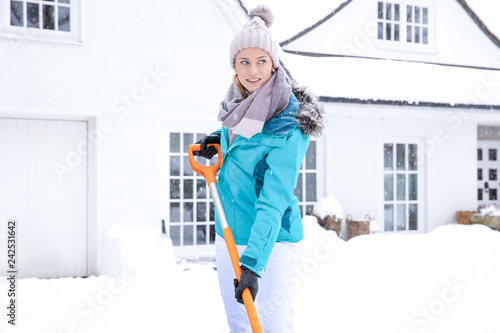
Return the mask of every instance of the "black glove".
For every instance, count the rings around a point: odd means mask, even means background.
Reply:
[[[235,297],[239,303],[244,304],[242,297],[243,291],[248,287],[250,291],[254,302],[258,291],[258,276],[256,273],[244,266],[242,266],[242,271],[239,283],[237,279],[234,279],[235,293]]]
[[[215,155],[217,154],[217,149],[213,146],[211,146],[207,147],[208,144],[220,144],[220,134],[218,133],[213,133],[213,134],[205,136],[200,140],[195,143],[201,145],[201,150],[197,152],[193,152],[194,157],[195,156],[199,156],[204,157],[208,159],[210,159]]]

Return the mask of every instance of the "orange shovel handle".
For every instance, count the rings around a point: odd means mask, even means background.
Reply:
[[[192,170],[204,177],[208,185],[213,182],[217,182],[215,176],[221,166],[222,162],[222,158],[221,149],[219,144],[209,144],[206,146],[215,146],[218,153],[218,160],[216,164],[208,166],[203,166],[198,163],[194,157],[193,152],[200,151],[201,149],[201,144],[189,145],[189,160]]]

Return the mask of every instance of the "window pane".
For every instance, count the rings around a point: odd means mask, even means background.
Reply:
[[[70,0],[58,0],[59,3],[69,4],[70,2]]]
[[[407,42],[411,43],[412,41],[412,26],[407,26]]]
[[[191,179],[184,179],[183,184],[184,182],[183,197],[185,199],[193,199],[193,180]]]
[[[194,238],[193,233],[194,229],[193,226],[184,226],[183,229],[183,245],[194,245]]]
[[[477,180],[483,180],[483,171],[480,167],[477,171]]]
[[[39,4],[31,3],[27,3],[27,27],[35,28],[39,28]]]
[[[194,173],[190,165],[189,160],[189,156],[184,156],[183,159],[183,175],[186,176],[193,176]]]
[[[477,160],[482,161],[482,149],[478,149],[477,152]]]
[[[197,226],[196,227],[196,245],[202,245],[206,244],[207,238],[207,225],[199,225]]]
[[[392,20],[392,4],[390,3],[386,3],[386,19],[388,20]]]
[[[306,154],[305,159],[306,157],[306,163],[305,165],[307,170],[315,170],[316,168],[316,141],[310,141]]]
[[[384,23],[380,22],[378,24],[378,39],[382,40],[383,38],[383,24]]]
[[[58,30],[61,31],[70,31],[70,9],[69,7],[65,7],[59,6],[58,9]]]
[[[422,43],[424,44],[428,44],[428,29],[427,27],[423,27],[422,30]]]
[[[492,201],[496,201],[497,199],[497,189],[489,189],[489,200]]]
[[[397,144],[396,147],[397,156],[396,159],[396,169],[399,170],[405,170],[406,168],[405,160],[406,162],[405,155],[405,144]]]
[[[184,133],[183,136],[183,151],[184,153],[188,153],[189,144],[190,145],[194,143],[194,135],[191,133]]]
[[[418,200],[418,175],[416,174],[409,174],[409,200]]]
[[[170,182],[170,199],[180,199],[180,180],[178,179],[171,179]]]
[[[397,231],[402,231],[406,230],[406,205],[404,204],[398,204],[397,207]]]
[[[417,204],[410,204],[409,207],[409,230],[418,230],[418,208]]]
[[[388,23],[386,25],[386,40],[391,40],[391,39],[392,33],[391,35],[392,24]]]
[[[170,222],[180,222],[180,204],[178,203],[170,203]]]
[[[417,26],[414,28],[415,34],[414,42],[416,43],[420,43],[420,27]]]
[[[174,246],[179,246],[180,244],[180,226],[170,226],[170,237]]]
[[[196,221],[202,222],[206,222],[207,220],[207,214],[206,210],[207,204],[204,202],[198,202],[196,205],[196,217],[197,215]]]
[[[206,199],[207,197],[207,189],[206,185],[205,180],[198,179],[196,183],[196,197],[199,199]]]
[[[317,200],[316,197],[316,174],[314,173],[307,173],[306,176],[306,201],[314,202]]]
[[[415,23],[420,23],[420,7],[416,6],[414,9],[415,11]]]
[[[424,24],[428,24],[428,8],[424,8],[426,7],[422,8],[422,23]]]
[[[478,200],[483,200],[483,191],[482,189],[478,189]]]
[[[170,133],[170,152],[173,153],[179,153],[180,151],[180,133]]]
[[[394,178],[393,174],[385,174],[384,177],[384,200],[386,201],[390,201],[394,200]]]
[[[408,166],[409,170],[417,170],[418,165],[417,164],[417,151],[418,153],[417,145],[415,144],[409,144],[408,147]]]
[[[54,6],[50,5],[43,5],[43,28],[49,30],[54,30],[55,28],[55,13]]]
[[[400,39],[399,24],[395,24],[394,27],[394,39],[395,41],[399,41]]]
[[[397,185],[396,183],[397,191],[397,200],[400,201],[406,200],[405,190],[406,188],[406,175],[404,174],[397,174]]]
[[[183,222],[192,222],[194,221],[193,216],[193,203],[191,202],[185,202],[183,205],[183,211],[184,215],[183,218]]]
[[[294,195],[300,200],[298,201],[303,201],[302,178],[302,173],[299,173],[297,183],[297,185],[294,191]]]
[[[492,161],[496,161],[497,159],[497,149],[489,149],[489,160]]]
[[[384,204],[384,231],[394,231],[394,205],[390,204],[386,204],[385,206]]]
[[[210,221],[215,221],[215,207],[213,202],[210,202],[209,207],[209,215],[210,213],[209,217]]]
[[[378,2],[378,19],[383,19],[383,2]]]
[[[384,144],[384,170],[393,170],[393,145],[391,144]]]
[[[215,242],[216,234],[215,229],[215,225],[211,224],[212,225],[209,225],[210,238],[209,240],[210,244],[214,244]]]
[[[489,180],[497,180],[497,169],[489,169]]]
[[[399,21],[400,19],[400,6],[399,4],[395,4],[394,7],[394,19],[395,21]]]
[[[407,22],[412,22],[412,6],[407,6]]]
[[[170,156],[170,175],[173,176],[180,176],[180,157],[178,156]]]
[[[23,15],[24,12],[23,7],[23,2],[19,1],[11,1],[11,25],[14,26],[24,26],[24,22]]]

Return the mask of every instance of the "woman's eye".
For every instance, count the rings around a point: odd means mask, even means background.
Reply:
[[[263,64],[266,63],[266,60],[261,60],[260,59],[259,64]]]
[[[241,61],[241,64],[246,65],[250,63],[247,61]]]

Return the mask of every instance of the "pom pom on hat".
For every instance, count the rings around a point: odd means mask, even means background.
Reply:
[[[252,20],[255,17],[260,17],[264,22],[267,28],[270,28],[272,24],[274,21],[274,16],[268,7],[264,5],[260,5],[250,11],[249,15]]]
[[[230,46],[230,64],[233,69],[235,68],[234,63],[235,57],[240,50],[247,48],[259,48],[267,52],[271,58],[273,63],[273,67],[276,68],[279,66],[278,45],[273,38],[269,28],[272,24],[274,20],[274,16],[268,7],[264,5],[260,5],[250,11],[249,15],[251,19],[235,36]]]

